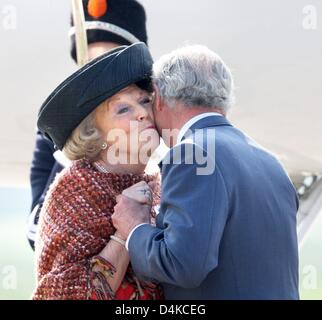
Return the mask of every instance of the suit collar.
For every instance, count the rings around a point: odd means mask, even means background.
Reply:
[[[197,121],[193,121],[191,126],[186,128],[183,133],[184,126],[181,130],[178,137],[182,136],[181,137],[180,142],[178,138],[178,143],[180,143],[184,137],[185,138],[186,138],[190,135],[186,133],[191,133],[199,129],[214,127],[219,126],[232,126],[232,125],[225,117],[218,114],[210,114],[210,116],[208,112],[208,114],[201,118],[197,119]],[[162,171],[162,166],[163,164],[161,160],[158,164],[159,167]],[[192,121],[195,117],[191,119]]]
[[[230,122],[223,116],[215,113],[213,114],[208,113],[208,114],[201,118],[197,119],[193,122],[194,118],[191,119],[192,121],[190,126],[184,126],[181,130],[178,137],[178,144],[182,141],[184,137],[188,137],[191,133],[198,129],[209,128],[207,127],[226,126],[232,126]]]

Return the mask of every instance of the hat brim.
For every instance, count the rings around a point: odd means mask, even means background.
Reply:
[[[62,150],[67,140],[73,131],[81,122],[86,117],[99,105],[104,101],[126,87],[130,85],[151,77],[153,61],[150,53],[147,47],[144,43],[140,42],[129,46],[122,46],[114,49],[90,62],[77,71],[60,84],[44,102],[39,111],[37,124],[39,129],[48,136],[50,137],[58,149]]]

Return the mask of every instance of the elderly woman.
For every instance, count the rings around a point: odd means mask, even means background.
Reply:
[[[38,124],[39,129],[54,142],[55,146],[64,152],[69,159],[74,160],[71,166],[60,173],[48,191],[40,216],[39,227],[36,244],[37,270],[37,284],[32,299],[162,299],[162,293],[157,284],[137,279],[129,263],[129,256],[124,244],[126,239],[122,239],[113,226],[111,220],[117,196],[130,187],[137,184],[137,192],[141,192],[141,202],[151,207],[151,216],[153,216],[153,206],[158,204],[160,198],[156,187],[152,193],[147,183],[155,184],[156,176],[149,176],[144,173],[146,161],[151,153],[159,144],[159,136],[153,125],[151,80],[152,59],[146,46],[142,42],[129,46],[122,46],[90,62],[67,79],[50,95],[43,105],[39,113]],[[143,143],[149,139],[149,144]]]

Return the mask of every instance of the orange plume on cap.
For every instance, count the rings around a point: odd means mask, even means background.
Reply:
[[[88,10],[89,15],[96,19],[102,17],[107,11],[108,7],[107,0],[89,0],[87,8]]]

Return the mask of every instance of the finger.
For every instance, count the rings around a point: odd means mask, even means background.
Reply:
[[[150,181],[148,184],[148,185],[151,189],[152,191],[156,191],[155,190],[157,187],[157,183],[154,181]]]
[[[135,187],[142,187],[147,186],[147,183],[145,181],[141,181],[131,186],[129,189]]]
[[[117,195],[116,198],[116,202],[119,203],[121,201],[122,197],[122,195]]]
[[[126,197],[141,203],[145,203],[146,201],[146,197],[141,191],[141,189],[137,189],[135,190],[124,190],[122,194],[123,197]]]
[[[123,195],[122,193],[121,197],[122,197],[121,199],[123,203],[123,205],[128,205],[133,201],[138,202],[140,201],[136,200],[133,196],[132,198],[132,195]]]
[[[138,183],[133,185],[132,186],[128,188],[123,190],[122,193],[122,194],[126,194],[126,193],[134,191],[141,190],[148,187],[147,183],[143,181],[142,181]]]

